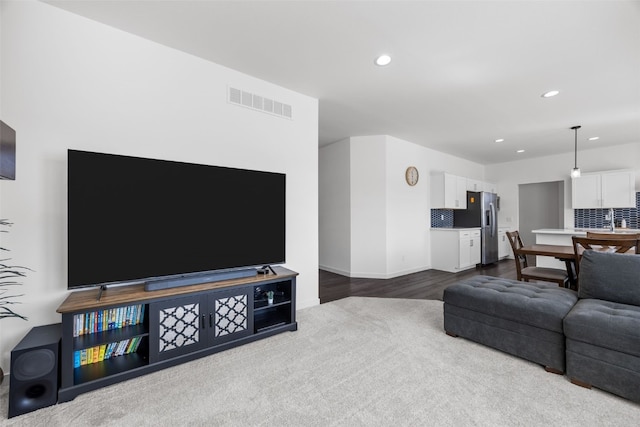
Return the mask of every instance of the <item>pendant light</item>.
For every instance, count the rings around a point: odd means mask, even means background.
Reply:
[[[571,178],[578,178],[581,176],[581,172],[577,165],[577,131],[582,127],[578,125],[570,128],[575,131],[575,160],[574,167],[571,171]]]

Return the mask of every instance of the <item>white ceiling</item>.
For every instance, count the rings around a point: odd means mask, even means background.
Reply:
[[[319,145],[323,145],[351,136],[386,134],[484,164],[570,152],[574,149],[573,125],[583,126],[578,133],[579,149],[640,142],[640,1],[516,1],[236,1],[172,0],[88,1],[53,0],[48,3],[123,30],[319,99]],[[379,53],[389,53],[394,61],[385,68],[372,64]],[[560,95],[545,100],[540,94],[552,89],[560,90]],[[599,141],[586,141],[591,136],[600,136]],[[504,137],[502,144],[493,140]]]

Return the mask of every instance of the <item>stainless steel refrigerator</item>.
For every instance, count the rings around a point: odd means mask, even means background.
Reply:
[[[497,212],[497,194],[486,192],[467,192],[467,209],[463,210],[454,210],[454,227],[481,227],[481,263],[484,265],[493,263],[498,261],[498,235]]]

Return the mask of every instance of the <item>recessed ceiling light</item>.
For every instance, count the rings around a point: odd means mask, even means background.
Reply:
[[[587,139],[590,141],[598,140],[600,138],[596,136],[597,137],[591,137]]]
[[[518,153],[522,153],[526,151],[523,149],[518,150],[516,152]]]
[[[374,62],[375,62],[376,65],[380,66],[384,66],[388,65],[391,61],[391,57],[389,55],[385,54],[383,54],[376,58]]]
[[[500,138],[501,139],[496,139],[495,142],[497,143],[504,142],[504,139]]]
[[[549,91],[541,95],[543,98],[547,98],[555,96],[559,94],[559,91],[557,90],[551,90],[553,91]]]

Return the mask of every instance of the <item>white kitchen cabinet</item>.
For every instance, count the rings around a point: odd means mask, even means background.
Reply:
[[[484,192],[497,193],[497,185],[493,183],[486,182],[478,180],[467,178],[466,181],[466,185],[467,191],[479,192],[484,191]]]
[[[627,207],[636,208],[635,173],[630,171],[622,171],[618,172],[602,173],[602,195],[604,208],[622,208]]]
[[[573,209],[584,208],[614,208],[635,207],[635,173],[632,171],[609,171],[611,172],[588,173],[583,175],[579,178],[572,179],[572,205]]]
[[[464,237],[459,237],[458,244],[458,263],[454,266],[459,270],[464,269],[471,265],[471,250],[470,252],[471,239],[468,234]]]
[[[482,259],[481,258],[481,234],[480,230],[474,230],[470,232],[469,243],[469,254],[470,254],[468,266],[472,267],[476,265],[481,263]]]
[[[506,233],[509,229],[498,229],[498,258],[501,259],[507,258],[511,254],[512,250],[508,237]]]
[[[468,178],[466,180],[466,187],[467,191],[471,191],[475,192],[484,191],[484,184],[482,181]]]
[[[431,174],[431,208],[438,209],[466,209],[467,205],[466,200],[467,182],[467,178],[441,172]]]
[[[581,177],[572,179],[572,209],[585,208],[598,208],[602,207],[601,202],[601,174],[582,174]]]
[[[479,228],[461,229],[450,228],[446,229],[432,228],[431,233],[432,268],[450,272],[457,272],[472,268],[481,262],[481,247],[480,243],[481,235]]]
[[[497,194],[498,193],[496,184],[487,182],[483,182],[483,191]]]

